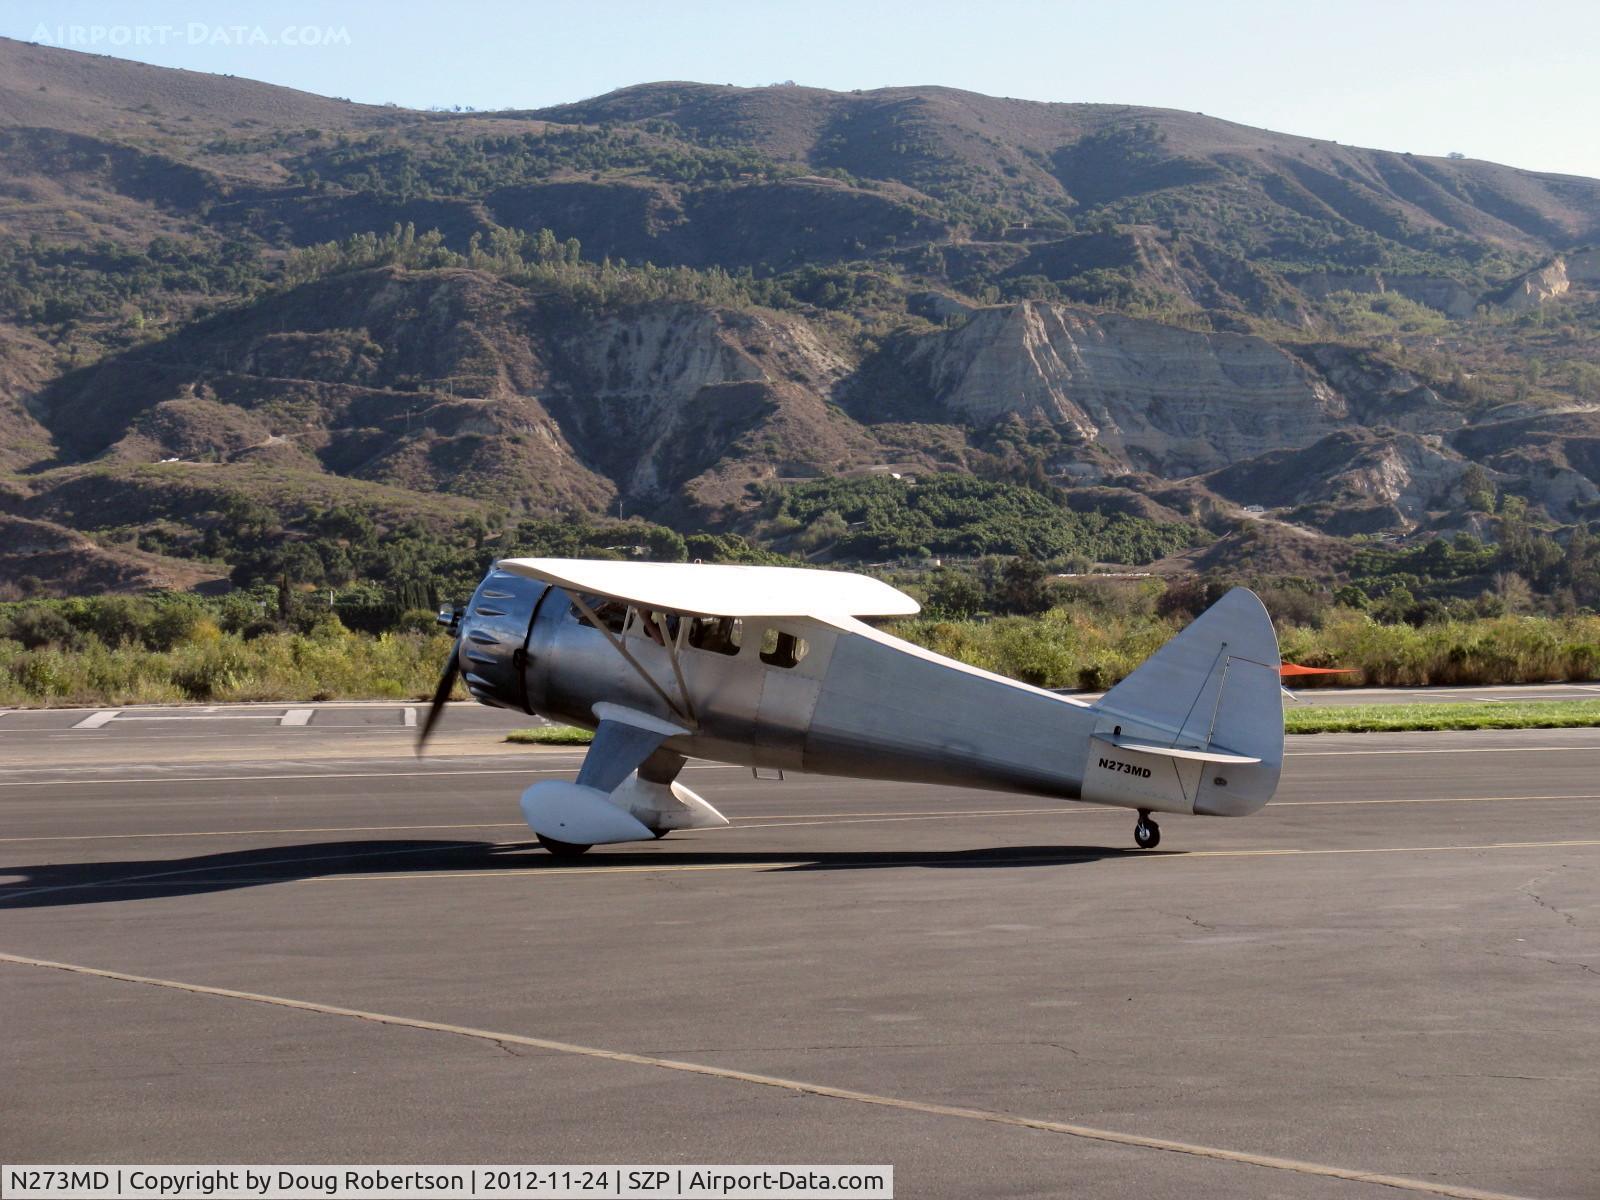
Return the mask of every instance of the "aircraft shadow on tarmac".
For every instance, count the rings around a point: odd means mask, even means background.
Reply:
[[[727,852],[655,848],[623,853],[592,853],[571,862],[558,861],[532,844],[398,840],[367,840],[278,846],[189,857],[83,863],[0,866],[0,909],[98,904],[199,894],[332,876],[429,874],[491,870],[593,873],[595,868],[756,867],[766,864],[774,871],[875,870],[893,868],[1005,868],[1066,866],[1110,858],[1152,857],[1163,853],[1084,846],[1008,846],[947,851],[905,850],[844,852]]]

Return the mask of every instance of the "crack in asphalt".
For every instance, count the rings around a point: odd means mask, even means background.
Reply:
[[[1573,914],[1550,903],[1531,889],[1564,868],[1557,867],[1537,875],[1516,889],[1529,898],[1538,906],[1560,917],[1571,927],[1578,927],[1578,921]]]
[[[1162,915],[1179,918],[1203,930],[1213,932],[1217,929],[1217,926],[1201,921],[1190,913],[1184,912],[1168,912],[1162,909]]]

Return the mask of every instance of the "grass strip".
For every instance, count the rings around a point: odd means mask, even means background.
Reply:
[[[507,734],[505,741],[509,743],[536,745],[586,745],[592,741],[593,735],[591,731],[576,727],[561,725],[549,725],[537,727],[515,730]]]
[[[1294,734],[1333,732],[1378,732],[1521,729],[1600,726],[1600,699],[1592,700],[1424,703],[1305,706],[1285,703],[1285,730]]]

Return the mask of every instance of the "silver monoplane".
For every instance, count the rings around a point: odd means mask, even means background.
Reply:
[[[1160,839],[1153,812],[1239,817],[1258,811],[1273,796],[1282,767],[1283,737],[1277,638],[1261,601],[1246,588],[1232,590],[1095,703],[1050,692],[942,657],[867,625],[860,618],[913,615],[917,601],[882,582],[862,575],[800,568],[509,558],[491,568],[467,606],[440,614],[458,639],[420,735],[425,742],[459,674],[478,701],[589,728],[596,733],[575,780],[536,782],[522,794],[521,811],[542,845],[557,855],[579,854],[594,845],[658,838],[671,830],[726,825],[726,817],[676,779],[689,756],[761,768],[994,789],[1135,809],[1135,842],[1151,849]]]

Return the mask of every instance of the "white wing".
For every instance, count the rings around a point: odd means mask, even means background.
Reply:
[[[908,616],[919,612],[918,602],[888,584],[861,574],[788,567],[531,558],[500,560],[499,568],[582,593],[597,594],[649,609],[699,616],[840,618],[850,616]]]

